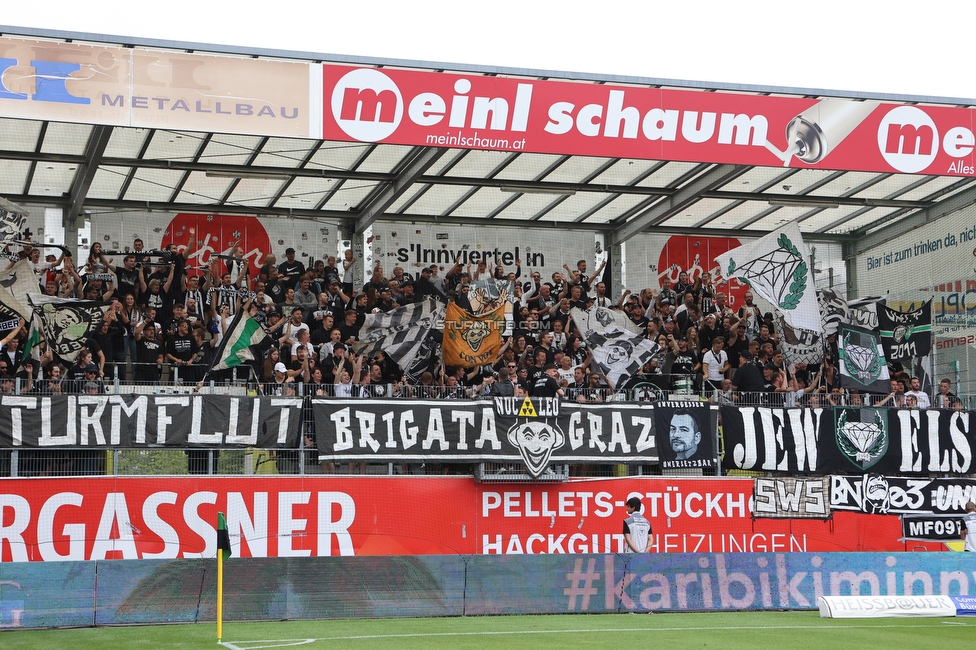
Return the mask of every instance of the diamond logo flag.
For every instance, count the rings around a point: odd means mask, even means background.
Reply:
[[[877,393],[886,393],[890,391],[890,379],[880,338],[877,334],[869,330],[842,324],[839,329],[838,344],[839,368],[842,387]]]
[[[753,242],[745,244],[715,258],[726,280],[737,279],[743,282],[764,299],[773,304],[784,320],[794,329],[803,329],[818,333],[823,332],[821,317],[812,273],[807,263],[809,253],[803,241],[798,224],[794,221]]]

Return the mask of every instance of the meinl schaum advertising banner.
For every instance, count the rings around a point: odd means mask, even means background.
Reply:
[[[847,473],[918,474],[938,473],[963,475],[973,473],[976,449],[971,412],[940,409],[895,409],[862,407],[806,408],[783,408],[722,406],[720,410],[725,449],[723,467],[757,471],[822,474]]]
[[[480,75],[323,65],[323,135],[324,139],[456,148],[752,165],[971,176],[976,163],[974,156],[973,110],[953,107],[913,106],[829,98],[783,97],[539,80]]]
[[[431,555],[575,555],[593,553],[626,554],[622,527],[628,498],[640,497],[652,530],[649,553],[781,553],[846,551],[906,551],[898,518],[836,511],[831,521],[754,519],[751,512],[752,478],[655,478],[573,479],[561,484],[477,483],[469,477],[261,476],[238,477],[171,477],[12,478],[0,481],[0,562],[214,558],[217,550],[217,511],[225,513],[234,557],[297,557]]]

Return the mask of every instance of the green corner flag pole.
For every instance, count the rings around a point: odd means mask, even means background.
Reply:
[[[222,641],[223,590],[223,561],[231,556],[231,547],[224,513],[218,511],[217,540],[217,600],[216,604],[217,610],[217,639],[218,643]]]

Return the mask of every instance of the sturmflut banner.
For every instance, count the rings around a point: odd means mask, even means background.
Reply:
[[[829,408],[724,407],[720,409],[726,454],[723,465],[729,468],[773,472],[824,474],[862,473],[903,474],[968,474],[976,471],[976,444],[971,413],[941,409]]]
[[[458,462],[494,462],[523,461],[532,476],[540,477],[551,463],[599,463],[616,462],[655,463],[658,459],[654,428],[653,406],[631,404],[588,406],[546,398],[496,398],[490,401],[465,401],[434,403],[427,401],[391,400],[312,399],[320,461],[413,462],[417,461]]]
[[[4,396],[0,401],[0,448],[134,448],[164,446],[187,447],[298,447],[302,402],[301,398],[208,396],[89,395],[67,396]]]

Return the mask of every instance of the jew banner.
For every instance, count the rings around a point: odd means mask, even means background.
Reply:
[[[877,473],[860,476],[835,475],[830,477],[830,506],[832,510],[842,510],[873,514],[902,515],[910,514],[925,515],[956,515],[961,518],[969,501],[976,500],[976,480],[963,478],[898,477]]]
[[[904,312],[895,310],[883,305],[879,305],[878,316],[881,340],[887,361],[910,362],[914,359],[926,356],[931,348],[932,329],[931,322],[931,299],[916,309]]]
[[[539,477],[553,463],[655,463],[658,459],[654,430],[653,407],[645,405],[584,405],[547,398],[496,398],[490,401],[447,401],[441,402],[402,400],[313,399],[312,404],[320,462],[523,462],[532,476]]]
[[[505,327],[505,304],[490,312],[474,315],[452,302],[447,305],[445,319],[442,347],[444,365],[469,368],[492,363],[496,361],[501,344],[501,337]]]
[[[81,448],[142,448],[164,446],[189,447],[298,447],[303,400],[298,398],[170,395],[72,395],[68,396],[3,396],[0,400],[0,448],[72,449]]]
[[[839,328],[838,345],[839,370],[842,387],[871,393],[888,393],[890,389],[889,375],[882,345],[879,336],[874,332],[861,328],[842,324]]]
[[[713,428],[710,424],[709,409],[700,402],[660,402],[655,405],[654,413],[656,434],[662,470],[694,468],[713,469],[716,464],[713,442]]]
[[[721,406],[720,410],[725,452],[723,466],[737,469],[773,472],[818,474],[847,473],[924,474],[933,473],[962,475],[976,472],[976,440],[973,435],[973,416],[967,412],[940,409],[810,408],[782,408]]]

